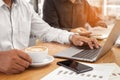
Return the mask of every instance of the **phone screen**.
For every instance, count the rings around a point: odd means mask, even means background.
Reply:
[[[58,65],[63,66],[76,72],[77,73],[81,73],[86,72],[92,70],[93,70],[93,68],[89,66],[79,63],[74,60],[67,60],[63,61],[57,62]]]

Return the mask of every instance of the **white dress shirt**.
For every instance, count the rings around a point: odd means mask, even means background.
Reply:
[[[4,4],[3,0],[0,0],[0,51],[8,50],[13,49],[22,49],[26,47],[28,47],[30,34],[32,34],[36,36],[41,40],[43,41],[47,41],[48,42],[53,41],[61,43],[69,43],[69,37],[72,33],[51,27],[46,23],[36,14],[31,5],[24,0],[14,0],[14,2],[11,9],[9,9],[5,3]]]

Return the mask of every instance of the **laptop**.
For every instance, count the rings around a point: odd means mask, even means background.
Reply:
[[[92,51],[89,47],[89,50],[88,48],[80,47],[71,47],[61,52],[54,55],[54,57],[65,58],[79,60],[91,62],[94,62],[101,57],[107,53],[112,47],[115,43],[118,37],[119,37],[120,31],[120,20],[116,20],[116,22],[109,35],[103,46],[98,49],[93,49]]]

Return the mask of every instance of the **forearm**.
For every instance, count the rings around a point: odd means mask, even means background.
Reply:
[[[65,30],[55,28],[51,27],[44,21],[34,13],[32,19],[31,32],[33,35],[37,35],[35,36],[37,37],[41,40],[47,42],[55,41],[56,42],[69,44],[70,43],[69,38],[69,37],[71,33]]]
[[[41,40],[47,42],[55,41],[56,42],[64,44],[70,44],[69,38],[72,33],[65,30],[63,30],[55,28],[50,27],[45,33],[45,34],[40,37]]]

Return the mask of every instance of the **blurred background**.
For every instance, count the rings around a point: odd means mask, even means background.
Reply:
[[[89,3],[93,8],[94,10],[95,8],[96,13],[103,18],[108,25],[112,25],[113,27],[113,23],[114,23],[116,19],[120,19],[120,0],[87,0]],[[42,10],[44,1],[44,0],[25,0],[28,2],[33,5],[33,6],[35,10],[40,16],[41,18],[43,15],[42,11],[43,12]],[[32,42],[33,42],[34,38],[33,37],[33,41],[31,38]],[[35,42],[33,43],[31,45],[35,44]]]
[[[112,20],[113,19],[120,18],[120,12],[119,14],[120,10],[120,0],[86,0],[90,3],[88,4],[91,4],[98,14],[104,18]],[[27,1],[34,5],[34,8],[36,11],[36,13],[37,11],[42,18],[42,8],[44,0],[25,0]]]

